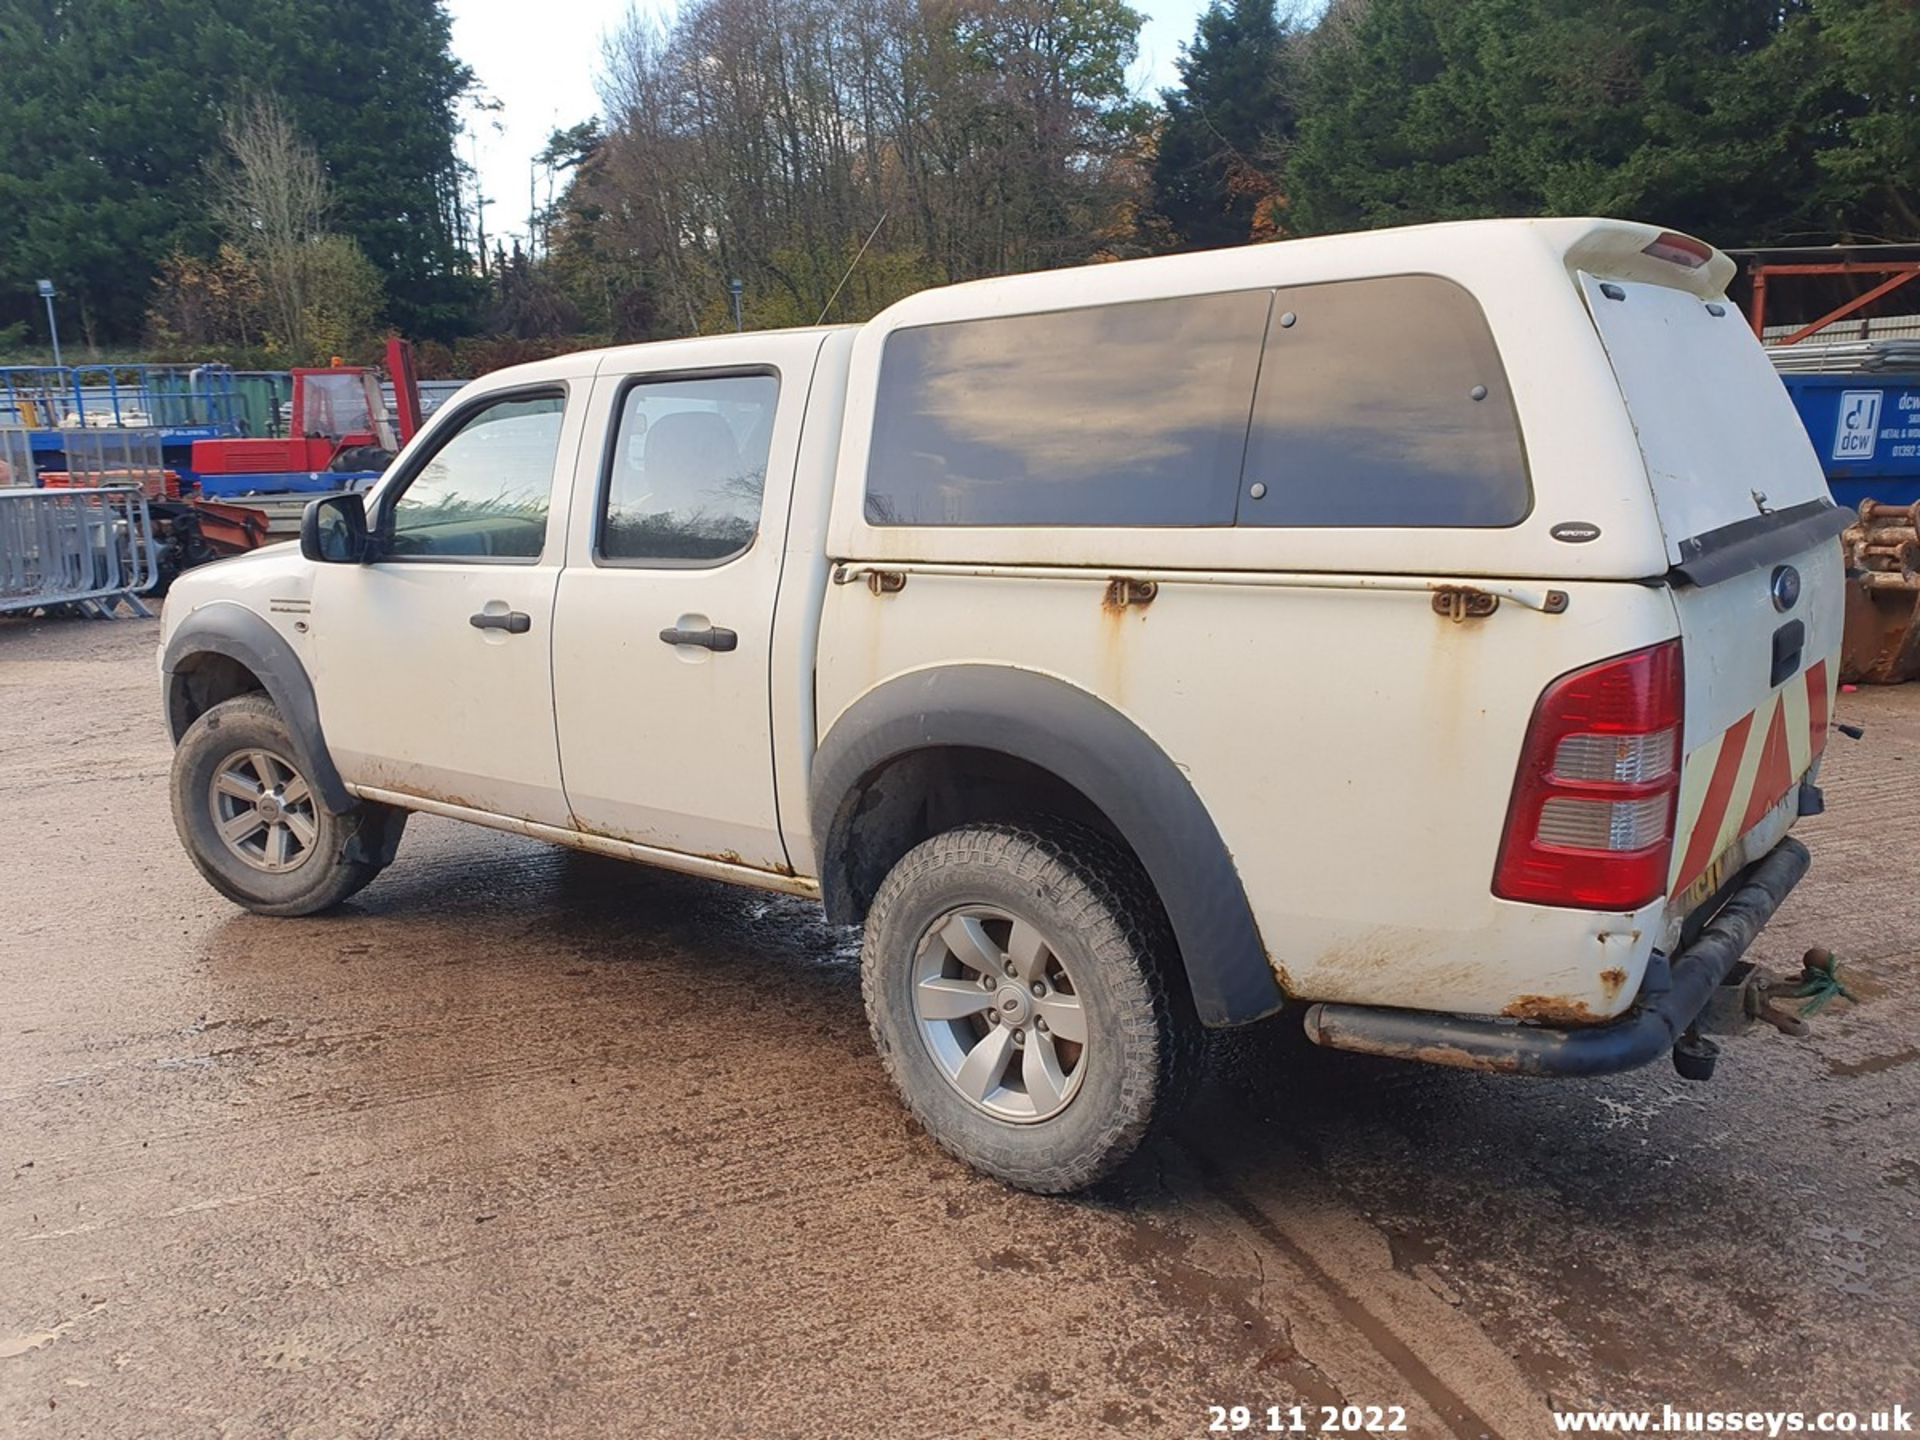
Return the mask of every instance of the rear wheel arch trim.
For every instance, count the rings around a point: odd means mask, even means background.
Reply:
[[[1047,674],[1009,667],[973,664],[936,667],[887,680],[863,696],[836,720],[816,752],[810,787],[810,814],[824,901],[833,920],[859,920],[861,908],[845,863],[855,806],[867,780],[886,765],[918,751],[961,748],[998,752],[1046,770],[1098,808],[1139,858],[1168,915],[1200,1019],[1214,1028],[1248,1023],[1280,1010],[1286,999],[1266,955],[1237,867],[1203,802],[1175,761],[1133,721],[1098,696]]]
[[[176,746],[185,733],[187,706],[178,700],[195,657],[212,654],[232,660],[256,676],[304,751],[300,758],[321,801],[334,813],[346,813],[357,804],[332,761],[321,729],[313,686],[302,662],[282,636],[260,615],[234,602],[215,602],[193,610],[175,629],[164,654],[165,705],[170,735]]]

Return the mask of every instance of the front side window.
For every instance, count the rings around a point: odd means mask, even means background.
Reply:
[[[425,463],[394,502],[384,522],[383,554],[396,558],[499,558],[531,562],[542,554],[565,403],[564,395],[506,398],[471,413]]]
[[[1269,298],[1259,291],[1144,301],[901,329],[888,336],[882,357],[866,501],[866,519],[874,525],[975,526],[1195,526],[1231,524]]]
[[[759,526],[778,395],[778,380],[769,374],[677,378],[634,384],[624,396],[600,521],[597,554],[602,561],[633,564],[714,564],[743,552],[753,543]]]
[[[1276,292],[1249,437],[1237,524],[1282,527],[1504,527],[1522,520],[1532,504],[1521,434],[1501,358],[1478,302],[1463,287],[1435,276],[1405,275],[1286,288]]]

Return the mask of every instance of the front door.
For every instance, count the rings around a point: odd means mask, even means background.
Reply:
[[[576,501],[570,564],[561,576],[555,624],[554,677],[561,764],[576,823],[583,830],[645,845],[774,871],[787,866],[775,805],[769,685],[772,620],[804,405],[820,336],[768,336],[755,368],[718,368],[722,356],[739,357],[736,342],[716,346],[713,369],[700,369],[703,347],[691,344],[675,356],[687,363],[670,374],[604,374],[597,380],[588,433],[610,436],[596,495]]]
[[[348,784],[436,800],[466,808],[557,825],[569,823],[555,741],[550,663],[555,590],[563,556],[566,476],[578,444],[578,423],[569,423],[567,386],[558,384],[480,397],[436,430],[437,441],[380,489],[369,519],[378,556],[371,564],[317,566],[312,605],[320,718],[329,749]]]

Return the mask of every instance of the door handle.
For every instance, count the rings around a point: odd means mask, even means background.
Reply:
[[[1772,656],[1769,685],[1777,688],[1799,670],[1805,643],[1805,627],[1803,622],[1797,619],[1788,622],[1775,631],[1772,638]]]
[[[484,611],[470,616],[469,624],[477,629],[485,630],[492,629],[503,630],[510,634],[524,634],[530,632],[532,618],[524,612],[512,611],[500,613],[489,613]]]
[[[738,638],[736,631],[721,627],[712,626],[699,630],[670,627],[660,630],[659,637],[662,642],[672,645],[691,645],[700,646],[718,652],[731,652],[737,648]]]

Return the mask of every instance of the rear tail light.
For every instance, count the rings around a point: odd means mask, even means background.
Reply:
[[[1680,735],[1683,718],[1683,668],[1680,641],[1673,640],[1561,676],[1544,691],[1530,722],[1513,791],[1493,889],[1503,899],[1573,908],[1632,911],[1664,893],[1670,863],[1679,780]]]

